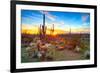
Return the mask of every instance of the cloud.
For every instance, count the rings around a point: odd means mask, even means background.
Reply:
[[[89,25],[89,23],[84,23],[81,25],[85,26]]]
[[[60,24],[63,25],[65,24],[64,21],[60,21]]]
[[[90,15],[82,15],[82,21],[85,22],[86,22],[89,16]]]
[[[53,21],[55,21],[55,19],[56,17],[48,12],[49,11],[40,11],[41,13],[46,15],[46,17]]]

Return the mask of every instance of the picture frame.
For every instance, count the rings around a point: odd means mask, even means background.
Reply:
[[[10,60],[11,67],[10,65],[11,70],[9,71],[14,72],[22,72],[37,71],[54,70],[69,69],[73,69],[86,68],[97,67],[97,6],[91,5],[85,5],[71,4],[53,3],[42,2],[26,1],[11,1],[11,38],[10,36],[11,44],[11,62]],[[39,60],[39,62],[37,62],[37,57],[35,62],[33,59],[33,51],[31,55],[32,57],[32,61],[28,60],[28,58],[26,58],[27,54],[27,53],[22,54],[23,50],[21,50],[23,47],[23,38],[28,39],[28,40],[32,37],[26,38],[22,36],[28,36],[25,34],[34,34],[33,36],[36,36],[36,37],[33,38],[31,39],[34,40],[38,36],[34,33],[37,31],[35,29],[35,31],[31,33],[32,32],[24,32],[24,29],[22,28],[29,28],[29,29],[34,26],[22,25],[25,23],[27,23],[31,25],[31,21],[30,19],[28,20],[27,18],[27,20],[23,17],[27,17],[31,12],[33,12],[33,16],[37,15],[38,11],[40,13],[44,13],[42,14],[47,16],[45,18],[44,15],[42,19],[37,19],[39,21],[44,20],[43,21],[43,24],[47,24],[47,29],[49,26],[46,22],[53,21],[52,23],[55,22],[54,26],[53,24],[53,29],[55,30],[49,30],[52,32],[51,35],[53,32],[55,36],[56,34],[56,38],[58,38],[57,36],[59,35],[60,39],[61,37],[66,38],[63,36],[69,36],[70,33],[71,35],[70,37],[77,35],[81,35],[82,39],[84,39],[83,35],[84,36],[88,36],[84,38],[86,38],[86,42],[88,40],[90,41],[88,42],[89,43],[85,42],[86,43],[90,45],[86,45],[84,46],[89,46],[89,51],[88,60],[87,57],[86,59],[88,53],[85,52],[87,51],[82,52],[87,55],[86,56],[84,59],[82,53],[82,59],[78,58],[77,60],[72,58],[73,56],[73,55],[81,53],[80,51],[76,51],[72,52],[73,50],[73,48],[70,52],[70,50],[66,50],[71,53],[72,51],[71,57],[67,59],[63,58],[56,57],[57,55],[61,53],[62,52],[57,52],[59,53],[55,56],[56,58],[51,59],[53,60],[52,62],[50,57],[50,61],[45,61],[44,60],[42,55],[42,61],[40,57]],[[79,31],[75,31],[73,28],[77,26],[78,28],[78,24],[77,23],[74,27],[73,24],[70,26],[67,27],[71,29],[68,30],[68,34],[63,31],[59,30],[59,33],[56,28],[57,26],[58,28],[61,26],[56,25],[58,21],[59,23],[60,23],[62,28],[65,29],[67,28],[63,28],[68,26],[63,26],[64,24],[63,22],[59,22],[60,20],[55,21],[56,20],[52,17],[60,18],[61,17],[63,21],[70,21],[70,23],[76,19],[71,19],[77,17],[79,22],[75,21],[80,24],[79,21],[88,22],[88,24],[84,24],[84,26],[82,25],[81,27]],[[63,14],[67,15],[68,18],[65,19],[65,16],[63,17],[62,18],[61,15],[58,14]],[[50,46],[51,44],[52,40],[48,40]],[[32,21],[35,20],[33,23],[32,24],[37,22],[36,21],[33,17]],[[59,44],[55,43],[57,44],[56,48],[58,48],[60,44],[58,43]],[[82,20],[80,20],[80,15],[84,15],[82,16]],[[44,34],[41,27],[40,28],[43,34],[41,35],[44,35]],[[62,51],[62,47],[60,50],[60,48],[56,50],[58,50]],[[27,47],[30,47],[28,42]],[[74,38],[71,38],[72,39],[68,41],[70,41],[75,42],[71,40]],[[62,57],[63,57],[63,54],[59,55]],[[39,26],[41,24],[39,24],[35,26]],[[88,16],[83,16],[86,14]],[[45,31],[47,32],[51,33],[49,31]],[[42,39],[45,37],[46,38],[45,36],[43,36]],[[58,41],[58,39],[56,41],[60,42],[62,41]],[[49,36],[49,37],[53,37],[54,36]],[[80,38],[81,39],[79,36],[77,40]],[[45,39],[46,43],[47,43],[47,38],[46,41]],[[86,28],[83,29],[83,26],[84,27]],[[32,28],[32,30],[34,29],[36,28]],[[81,31],[80,31],[82,28],[83,30]],[[79,42],[77,45],[79,46]],[[73,15],[74,15],[76,16],[73,17]],[[64,46],[64,48],[66,44],[67,45],[66,43]],[[68,53],[67,56],[69,57]],[[54,54],[56,54],[55,51]],[[74,49],[76,48],[75,46]],[[70,16],[71,14],[72,16]],[[46,34],[47,37],[47,33]],[[53,42],[55,42],[54,40]],[[34,43],[36,43],[35,41]],[[25,44],[24,46],[26,46]],[[29,55],[28,57],[30,57]],[[47,60],[47,58],[45,59]],[[53,16],[54,15],[56,16]],[[69,19],[71,20],[68,20]],[[52,29],[52,26],[51,27]],[[76,37],[75,38],[76,40]],[[24,55],[26,56],[23,56]]]

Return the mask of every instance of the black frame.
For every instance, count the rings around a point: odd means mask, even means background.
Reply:
[[[11,38],[10,36],[11,45],[10,43],[11,49],[11,62],[10,60],[11,67],[10,65],[11,70],[9,71],[14,72],[24,72],[33,71],[37,71],[52,70],[67,69],[71,69],[84,68],[97,67],[97,6],[89,5],[82,5],[72,4],[68,4],[54,3],[41,2],[37,2],[25,1],[11,1],[11,31],[10,29],[11,33]],[[49,6],[53,6],[64,7],[68,7],[83,8],[94,9],[94,38],[95,36],[94,41],[94,64],[85,65],[81,65],[69,66],[64,66],[54,67],[50,67],[36,68],[32,68],[20,69],[16,69],[16,4],[32,5],[36,5]]]

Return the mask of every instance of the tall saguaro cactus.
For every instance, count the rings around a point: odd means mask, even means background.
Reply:
[[[46,33],[47,27],[45,25],[45,14],[43,14],[43,25],[40,24],[39,32],[40,36],[40,39],[43,40],[46,38]]]

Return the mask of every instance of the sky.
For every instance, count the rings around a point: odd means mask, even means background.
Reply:
[[[48,29],[53,27],[52,26],[54,23],[54,28],[57,29],[62,30],[67,32],[71,27],[72,32],[83,32],[87,33],[85,32],[89,33],[90,25],[90,15],[89,13],[71,12],[62,12],[58,11],[60,12],[56,11],[44,11],[30,10],[21,10],[21,20],[22,28],[25,29],[33,29],[37,30],[35,28],[39,27],[40,24],[43,24],[43,14],[45,14],[45,23]]]

